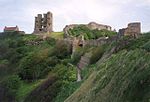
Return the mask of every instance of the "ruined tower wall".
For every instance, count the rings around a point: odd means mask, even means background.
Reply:
[[[128,25],[127,30],[125,34],[126,35],[131,35],[135,36],[140,34],[141,32],[141,24],[139,23],[131,23],[129,24]]]
[[[35,23],[34,32],[32,33],[36,34],[45,33],[50,33],[54,30],[52,29],[53,27],[53,16],[51,12],[47,12],[49,13],[43,14],[43,17],[42,14],[38,14],[36,18],[35,16]]]
[[[136,38],[141,34],[141,23],[139,22],[135,22],[133,23],[129,23],[127,28],[120,29],[119,31],[119,35],[122,35],[120,36],[124,35],[128,36],[132,36]]]
[[[47,15],[46,22],[45,26],[46,24],[46,29],[48,32],[52,32],[53,30],[53,22],[52,24],[53,20],[52,13],[48,12]]]

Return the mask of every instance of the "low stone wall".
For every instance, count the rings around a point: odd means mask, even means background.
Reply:
[[[104,39],[100,40],[86,40],[84,43],[85,47],[86,45],[89,46],[100,46],[108,42],[108,40],[107,39]]]
[[[94,40],[85,40],[84,42],[84,46],[87,46],[85,45],[90,46],[100,46],[107,43],[112,43],[110,42],[115,41],[119,39],[119,36],[117,35],[109,38],[107,37],[102,37],[98,39]]]

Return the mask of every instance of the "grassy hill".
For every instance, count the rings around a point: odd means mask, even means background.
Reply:
[[[150,55],[149,51],[150,47],[150,43],[149,38],[150,40],[150,34],[146,34],[139,38],[139,39],[128,41],[128,47],[127,45],[122,48],[103,61],[104,60],[100,60],[97,64],[97,65],[95,69],[90,75],[86,81],[82,84],[80,88],[73,93],[65,102],[150,102]],[[115,46],[117,45],[116,43]]]
[[[129,102],[149,102],[150,100],[150,47],[150,33],[144,34],[139,39],[135,39],[128,37],[124,37],[118,40],[108,44],[98,47],[87,46],[83,48],[79,48],[71,59],[71,46],[62,41],[58,40],[63,38],[63,32],[54,32],[48,37],[44,41],[42,37],[35,35],[22,35],[15,32],[13,33],[5,33],[0,36],[0,102],[65,102]],[[82,71],[82,75],[83,79],[81,82],[76,82],[76,65],[79,61],[81,56],[88,52],[92,53],[91,64]]]

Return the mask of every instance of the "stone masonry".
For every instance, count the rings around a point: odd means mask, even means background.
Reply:
[[[90,22],[87,26],[88,28],[92,30],[96,29],[100,30],[105,29],[111,31],[112,27],[111,29],[111,26],[102,24],[99,24],[95,22]]]
[[[124,28],[119,30],[119,35],[124,36],[132,36],[136,38],[141,34],[141,23],[139,22],[135,22],[133,23],[129,23],[127,28]]]
[[[42,14],[38,14],[36,18],[35,16],[35,23],[34,32],[32,33],[36,34],[47,33],[51,33],[53,30],[53,16],[51,12],[47,12],[45,15],[44,13],[42,17]]]
[[[81,57],[81,58],[78,64],[77,65],[77,80],[78,82],[82,80],[81,71],[90,64],[90,59],[92,56],[92,54],[90,53],[86,53],[82,56]]]

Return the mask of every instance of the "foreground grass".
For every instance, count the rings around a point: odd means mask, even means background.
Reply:
[[[43,80],[39,80],[31,83],[25,82],[23,82],[16,95],[16,97],[19,102],[23,102],[26,96],[39,85],[43,82]]]
[[[150,54],[144,50],[136,49],[137,50],[127,51],[125,50],[113,55],[105,62],[99,65],[98,66],[95,72],[93,72],[90,76],[81,86],[79,90],[78,90],[68,98],[65,102],[148,102],[150,98],[150,73],[150,61],[149,63],[150,58]]]

